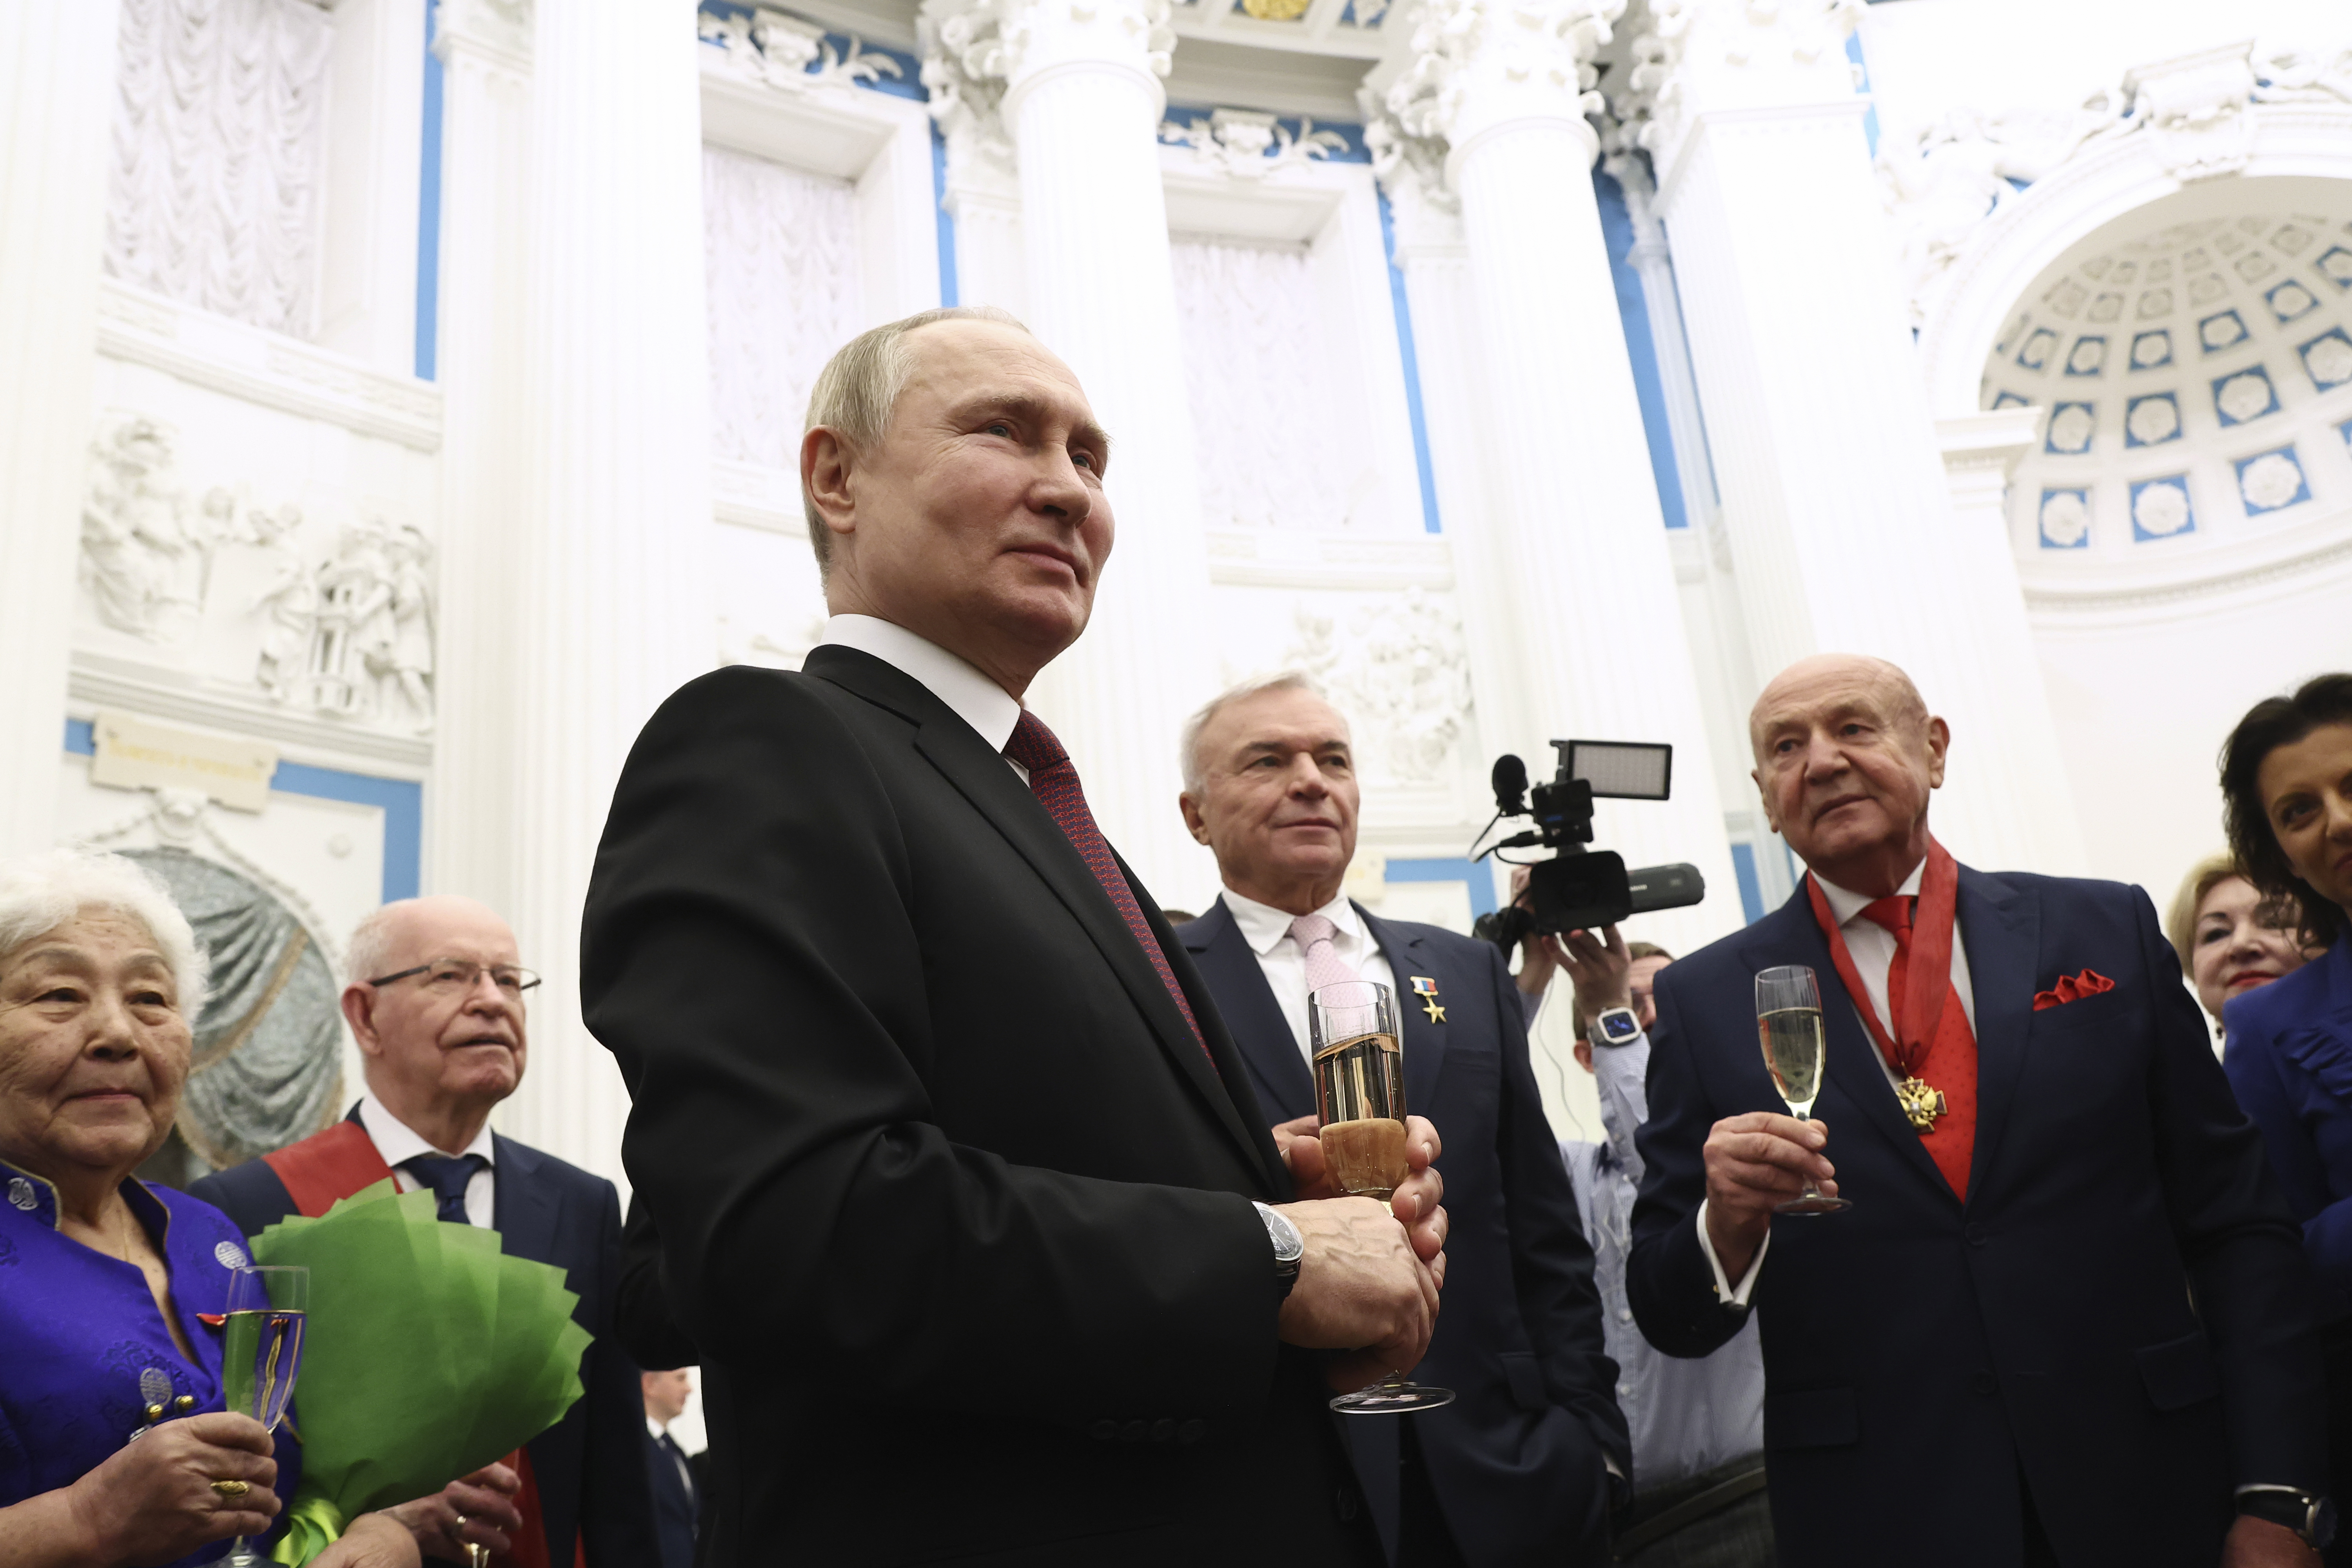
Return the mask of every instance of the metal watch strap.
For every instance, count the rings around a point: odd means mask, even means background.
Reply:
[[[2236,1494],[2236,1512],[2274,1522],[2293,1531],[2315,1550],[2323,1551],[2332,1542],[2337,1523],[2335,1507],[2326,1498],[2281,1487],[2252,1487]]]

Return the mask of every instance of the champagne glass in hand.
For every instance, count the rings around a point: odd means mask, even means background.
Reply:
[[[310,1276],[308,1268],[249,1266],[232,1270],[224,1324],[224,1394],[226,1409],[252,1416],[273,1433],[284,1415],[296,1383],[304,1339]],[[264,1561],[238,1536],[226,1561],[230,1568],[260,1568]]]
[[[1823,1076],[1825,1039],[1822,1014],[1815,973],[1808,966],[1798,965],[1765,969],[1756,976],[1755,991],[1761,1047],[1768,1070],[1790,1112],[1800,1121],[1808,1120]],[[1809,1173],[1800,1195],[1774,1206],[1777,1214],[1811,1215],[1832,1213],[1853,1207],[1850,1200],[1822,1194]]]
[[[1375,983],[1348,980],[1310,993],[1310,1038],[1319,1123],[1318,1135],[1328,1168],[1344,1193],[1388,1201],[1410,1174],[1401,1046],[1391,988]],[[1456,1397],[1451,1390],[1416,1384],[1398,1370],[1381,1382],[1330,1400],[1331,1409],[1350,1415],[1402,1413],[1446,1405]]]

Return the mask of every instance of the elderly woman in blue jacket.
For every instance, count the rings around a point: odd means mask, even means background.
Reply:
[[[247,1264],[242,1236],[219,1210],[131,1174],[169,1136],[191,1060],[191,1019],[202,1004],[205,969],[190,925],[160,883],[121,858],[58,851],[0,866],[0,1568],[211,1563],[240,1535],[267,1537],[294,1481],[299,1448],[224,1406],[222,1313],[232,1270]],[[318,1563],[320,1568],[388,1568],[419,1560],[411,1532],[381,1515],[363,1515]]]
[[[2352,673],[2315,677],[2290,696],[2259,702],[2236,727],[2222,752],[2222,784],[2231,846],[2259,890],[2295,907],[2305,944],[2326,952],[2291,973],[2225,1003],[2225,1068],[2242,1104],[2263,1135],[2271,1164],[2305,1235],[2305,1247],[2334,1321],[2326,1333],[2333,1494],[2340,1507],[2352,1500]]]

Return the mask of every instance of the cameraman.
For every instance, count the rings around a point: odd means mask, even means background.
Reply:
[[[1606,1142],[1562,1141],[1561,1149],[1593,1252],[1608,1350],[1622,1370],[1617,1396],[1633,1437],[1637,1494],[1632,1506],[1612,1518],[1616,1561],[1653,1568],[1771,1568],[1776,1562],[1762,1453],[1763,1371],[1754,1322],[1711,1355],[1696,1361],[1665,1357],[1648,1345],[1633,1321],[1624,1285],[1631,1216],[1643,1169],[1634,1139],[1645,1119],[1652,980],[1673,956],[1647,942],[1628,947],[1614,926],[1555,938],[1531,932],[1523,942],[1518,984],[1530,1020],[1554,972],[1566,969],[1580,1035],[1574,1055],[1596,1079]],[[1514,879],[1515,894],[1524,890],[1524,873]]]

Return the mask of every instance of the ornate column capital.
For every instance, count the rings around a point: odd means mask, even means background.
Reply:
[[[1633,142],[1653,154],[1663,184],[1668,184],[1693,121],[1706,111],[1821,102],[1853,108],[1855,89],[1854,68],[1844,54],[1844,41],[1864,9],[1864,0],[1645,0],[1633,27],[1623,86],[1610,93],[1612,112],[1626,125]]]
[[[1612,24],[1623,14],[1627,0],[1422,0],[1409,16],[1412,30],[1403,70],[1381,96],[1380,110],[1401,143],[1440,144],[1448,180],[1455,161],[1482,137],[1507,125],[1532,121],[1559,121],[1578,127],[1597,153],[1600,141],[1585,117],[1604,109],[1591,57],[1611,39]]]
[[[1170,71],[1176,38],[1171,24],[1171,0],[925,0],[917,17],[922,82],[929,91],[931,110],[949,143],[951,177],[960,164],[1009,175],[1014,167],[1009,116],[1030,86],[1063,69],[1126,69],[1139,76],[1165,104],[1160,82]]]
[[[1389,200],[1396,256],[1402,261],[1416,252],[1458,248],[1463,243],[1458,198],[1446,181],[1445,167],[1448,146],[1442,135],[1412,133],[1380,92],[1367,87],[1359,90],[1358,101],[1364,119],[1364,138],[1381,189]]]
[[[530,73],[533,50],[534,0],[434,0],[434,51],[446,67],[468,57],[493,68],[525,77]]]

